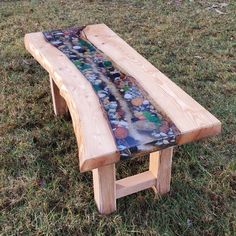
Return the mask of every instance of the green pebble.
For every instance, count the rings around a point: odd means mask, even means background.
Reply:
[[[97,91],[101,90],[100,86],[98,85],[93,85],[94,90]]]
[[[88,64],[82,64],[80,67],[81,71],[82,70],[90,69],[92,67]]]
[[[148,121],[156,123],[160,123],[160,119],[155,115],[152,115],[150,112],[144,111],[143,114],[146,118]]]
[[[112,65],[113,64],[109,61],[104,61],[104,63],[103,63],[105,67],[111,67]]]
[[[88,46],[90,44],[85,41],[86,40],[80,39],[79,44],[80,42],[80,45],[84,46]]]
[[[76,66],[80,66],[81,65],[81,61],[80,60],[76,60],[73,62]]]
[[[127,85],[125,85],[123,89],[125,90],[123,91],[128,91],[129,90],[129,86]]]
[[[87,47],[91,52],[94,51],[95,51],[95,49],[93,45],[81,39],[80,40],[80,45],[83,46]]]
[[[87,47],[89,48],[90,52],[94,52],[95,50],[96,49],[92,46]]]

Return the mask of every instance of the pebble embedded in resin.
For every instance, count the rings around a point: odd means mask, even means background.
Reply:
[[[87,40],[80,36],[80,28],[75,27],[63,30],[55,30],[44,32],[45,39],[61,51],[71,60],[93,87],[104,109],[116,142],[117,147],[121,154],[121,157],[126,158],[131,156],[140,155],[143,153],[151,152],[176,144],[176,136],[180,133],[175,125],[171,122],[169,118],[156,109],[146,95],[138,86],[134,78],[125,74],[118,70],[106,56]]]

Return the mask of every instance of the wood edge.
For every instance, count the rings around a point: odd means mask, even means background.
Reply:
[[[33,33],[28,33],[24,35],[24,45],[28,52],[30,52],[30,47],[29,49],[30,45],[30,42],[29,41],[31,36],[34,35],[41,33],[42,35],[42,32],[31,32]],[[30,53],[34,58],[35,58],[34,55],[33,55]]]
[[[158,104],[154,100],[142,86],[137,79],[136,81],[141,89],[144,90],[149,99],[150,100],[151,100],[157,109],[168,117],[173,121],[179,130],[181,134],[180,134],[178,139],[180,144],[184,143],[188,143],[201,138],[213,136],[221,132],[219,131],[210,131],[210,129],[215,127],[219,125],[220,121],[212,114],[207,110],[197,101],[191,96],[185,92],[182,88],[175,83],[164,74],[160,71],[145,58],[133,48],[129,45],[116,33],[110,29],[107,25],[103,24],[98,24],[96,25],[90,25],[91,27],[92,28],[89,27],[84,29],[84,35],[85,35],[87,39],[89,39],[91,35],[89,31],[93,29],[90,29],[97,26],[100,27],[100,31],[103,27],[105,30],[109,30],[109,33],[113,35],[111,36],[107,34],[104,35],[106,38],[110,38],[114,35],[125,43],[130,49],[135,51],[141,58],[147,62],[150,66],[156,70],[161,77],[166,79],[169,83],[173,84],[177,89],[191,100],[198,105],[199,109],[200,109],[206,113],[209,117],[209,121],[208,122],[207,127],[202,126],[196,127],[196,128],[192,130],[190,129],[186,131],[186,129],[181,129],[179,126],[169,114]],[[91,42],[109,58],[115,66],[119,69],[124,73],[125,73],[129,75],[131,74],[110,56],[106,54],[102,48],[98,47],[98,45],[92,40]],[[205,134],[202,133],[202,130],[207,130],[205,129],[209,129],[209,135]],[[190,139],[186,141],[187,137],[190,137]],[[99,32],[101,37],[101,35],[103,35],[103,33]],[[192,138],[196,136],[196,139]]]
[[[222,124],[216,117],[217,121],[215,123],[209,126],[201,127],[199,129],[195,129],[190,131],[186,133],[182,133],[178,136],[177,137],[177,144],[180,145],[188,143],[199,140],[205,138],[209,138],[220,134],[222,130]]]
[[[118,150],[117,147],[114,153],[109,153],[105,155],[101,156],[88,158],[84,156],[83,158],[79,158],[80,167],[80,171],[83,172],[90,171],[93,169],[106,165],[113,164],[119,161],[120,159],[120,153],[119,155]],[[79,151],[79,153],[81,153],[80,151],[79,138],[77,133],[76,130],[79,125],[78,124],[74,125],[75,121],[76,122],[78,123],[79,115],[75,115],[72,107],[76,107],[72,105],[73,101],[74,100],[71,100],[67,101],[68,97],[64,90],[62,92],[60,89],[60,95],[65,99],[72,118],[73,128],[76,138]],[[33,54],[31,46],[34,47],[34,45],[31,45],[30,39],[38,34],[42,34],[42,32],[32,32],[34,33],[29,33],[25,34],[24,39],[24,44],[26,49],[35,59],[40,65],[50,73],[40,61],[38,61],[36,55],[37,51],[36,50]],[[74,66],[72,62],[68,60],[68,63],[70,63]],[[46,41],[45,40],[45,45],[46,43],[50,44]],[[47,45],[52,47],[54,47],[51,45]],[[59,49],[54,48],[57,50]],[[54,82],[56,83],[55,79]]]
[[[24,39],[23,42],[24,40],[24,45],[27,51],[30,52],[29,47],[29,42],[28,41],[31,33],[28,33],[24,35]],[[32,54],[31,55],[35,58]]]
[[[84,153],[83,155],[83,150],[80,146],[82,145],[79,145],[80,141],[80,135],[81,131],[77,131],[75,130],[79,129],[79,116],[74,113],[73,104],[73,100],[71,100],[68,104],[68,109],[70,113],[72,120],[73,128],[75,136],[77,141],[78,149],[78,153],[80,171],[81,173],[95,169],[100,167],[118,162],[120,159],[120,155],[117,148],[116,149],[113,153],[107,153],[106,155],[93,157],[88,158]]]
[[[108,165],[113,164],[119,161],[120,159],[120,155],[118,151],[116,151],[116,152],[108,154],[103,156],[97,157],[93,157],[89,159],[83,160],[80,159],[80,172],[82,173],[88,171],[90,171],[97,168]],[[99,165],[96,163],[99,162]]]

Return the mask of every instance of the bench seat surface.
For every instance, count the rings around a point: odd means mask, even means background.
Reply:
[[[76,32],[55,31],[43,33],[33,33],[25,35],[25,45],[28,50],[49,73],[60,90],[60,94],[65,100],[70,112],[79,148],[80,167],[81,171],[89,170],[118,161],[122,157],[128,157],[132,155],[141,155],[165,148],[168,146],[190,142],[202,138],[214,135],[220,132],[221,126],[220,122],[211,114],[139,54],[104,24],[86,26],[80,31],[82,39],[75,36],[69,40],[65,40],[64,35]]]

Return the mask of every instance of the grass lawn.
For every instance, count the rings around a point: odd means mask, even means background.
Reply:
[[[1,122],[0,136],[1,140],[0,151],[0,235],[236,235],[236,60],[236,1],[170,0],[166,1],[87,1],[57,0],[33,1],[0,1],[0,78],[1,98],[0,102]],[[176,148],[173,161],[172,184],[171,193],[162,197],[155,197],[151,189],[118,200],[118,211],[108,216],[102,216],[98,214],[93,198],[92,177],[90,172],[80,174],[78,166],[77,147],[70,119],[54,117],[50,92],[48,75],[24,48],[23,39],[25,33],[76,25],[105,22],[110,27],[139,52],[223,122],[223,131],[219,136]],[[136,160],[122,162],[118,164],[118,177],[122,177],[143,171],[148,167],[148,159],[144,157]]]

